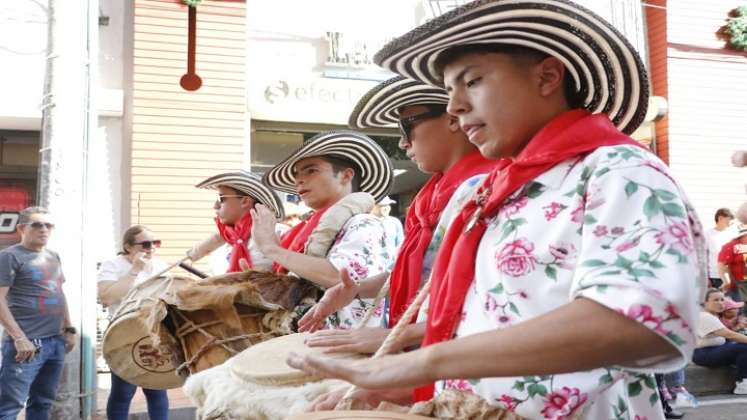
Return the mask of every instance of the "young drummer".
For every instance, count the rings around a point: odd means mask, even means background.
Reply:
[[[429,275],[437,251],[446,229],[435,230],[444,209],[460,185],[466,181],[474,186],[478,181],[476,175],[488,173],[496,162],[485,159],[460,129],[457,119],[446,112],[448,97],[444,90],[410,79],[395,77],[378,85],[361,98],[350,117],[349,126],[360,129],[399,126],[401,134],[399,146],[422,172],[433,174],[411,203],[406,219],[406,234],[391,275],[388,320],[389,329],[396,324]],[[322,299],[299,323],[301,330],[314,330],[331,313],[346,305],[357,295],[371,297],[376,295],[388,273],[358,282],[344,282],[327,291]],[[331,351],[374,352],[382,342],[389,330],[385,328],[365,328],[351,331],[328,330],[319,331],[306,342],[310,347],[329,347]],[[406,346],[420,344],[425,324],[413,325],[408,331],[408,338],[401,343]]]
[[[218,196],[213,207],[216,214],[215,222],[218,231],[188,251],[187,255],[192,261],[196,261],[209,254],[227,242],[232,247],[229,259],[228,272],[234,272],[241,271],[240,261],[245,260],[247,268],[264,271],[270,271],[273,263],[262,254],[251,236],[253,220],[250,211],[257,204],[262,204],[271,209],[276,222],[284,217],[282,202],[278,196],[269,188],[263,184],[257,175],[243,171],[218,174],[199,183],[196,187],[217,190]],[[286,230],[282,224],[274,223],[273,228],[279,233]]]
[[[640,56],[612,26],[588,10],[564,0],[527,1],[483,0],[458,8],[393,41],[375,57],[378,63],[396,72],[434,84],[443,84],[449,93],[449,113],[458,117],[461,127],[486,158],[507,158],[490,175],[463,209],[447,208],[443,217],[453,218],[433,269],[427,325],[423,349],[375,360],[343,364],[322,358],[291,356],[289,364],[317,374],[339,377],[369,389],[389,389],[387,398],[405,402],[408,388],[418,387],[413,398],[424,400],[445,389],[454,388],[479,394],[488,402],[529,418],[664,418],[652,374],[682,368],[692,356],[697,305],[705,280],[702,229],[689,203],[663,163],[627,137],[643,120],[648,96],[646,75]]]
[[[274,261],[276,271],[291,272],[326,289],[339,283],[340,271],[346,271],[354,281],[384,272],[391,257],[386,254],[383,225],[379,219],[368,213],[370,208],[348,218],[336,234],[334,242],[324,258],[307,254],[308,241],[316,227],[320,225],[326,212],[332,210],[336,204],[343,204],[352,193],[361,192],[370,194],[371,206],[388,193],[393,182],[393,172],[388,158],[384,152],[373,140],[357,132],[344,130],[322,133],[306,141],[304,145],[266,173],[263,180],[265,184],[280,191],[298,194],[306,205],[315,211],[312,215],[285,234],[281,243],[273,229],[274,215],[264,206],[257,206],[257,210],[252,212],[255,222],[252,235],[262,253]],[[352,328],[372,305],[372,300],[358,298],[328,319],[330,325],[337,328]],[[382,311],[378,311],[371,319],[368,325],[381,325]]]

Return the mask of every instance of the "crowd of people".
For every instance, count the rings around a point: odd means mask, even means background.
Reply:
[[[305,344],[332,352],[375,353],[389,337],[397,354],[351,362],[322,356],[290,354],[288,364],[315,376],[342,379],[358,386],[353,398],[370,408],[384,401],[408,406],[455,392],[474,394],[490,405],[527,418],[678,418],[668,402],[690,397],[684,386],[684,368],[689,362],[708,367],[737,365],[734,394],[747,394],[747,322],[742,313],[747,294],[747,204],[738,210],[739,224],[727,208],[717,211],[715,228],[705,232],[684,192],[660,159],[629,137],[645,118],[649,84],[641,57],[611,24],[573,3],[555,0],[537,4],[494,0],[458,8],[392,41],[376,57],[377,63],[399,75],[366,93],[350,115],[350,130],[329,131],[313,137],[263,175],[240,171],[218,174],[196,185],[216,192],[214,233],[185,253],[194,262],[222,247],[231,248],[225,266],[228,272],[255,270],[299,276],[319,287],[320,300],[298,317],[298,331],[313,332]],[[21,243],[0,252],[0,321],[5,329],[0,372],[0,420],[14,418],[26,406],[26,419],[47,419],[65,358],[78,339],[67,312],[60,257],[45,247],[54,226],[44,208],[29,208],[20,214]],[[125,230],[118,255],[101,264],[97,277],[99,299],[113,314],[131,289],[169,267],[154,255],[161,243],[156,232],[138,224]],[[359,130],[395,126],[401,130],[400,148],[430,177],[408,208],[404,230],[387,213],[395,173],[384,150]],[[111,419],[126,419],[136,387],[113,373],[106,415]],[[168,418],[168,400],[165,391],[144,389],[151,419]],[[333,409],[346,393],[340,389],[320,396],[307,409]],[[278,192],[298,195],[309,214],[288,214]],[[580,59],[573,50],[604,52],[604,60]],[[388,282],[390,290],[382,303],[373,300]],[[410,306],[422,297],[426,302],[415,313]]]

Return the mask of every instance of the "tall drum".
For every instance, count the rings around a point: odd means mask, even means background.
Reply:
[[[172,346],[164,345],[156,347],[149,332],[145,319],[149,314],[151,308],[155,307],[162,296],[196,283],[192,278],[178,276],[164,276],[154,278],[134,287],[122,301],[104,334],[103,343],[103,355],[112,372],[128,382],[149,389],[168,389],[180,387],[185,379],[176,374],[178,349]],[[171,342],[176,343],[175,339]]]

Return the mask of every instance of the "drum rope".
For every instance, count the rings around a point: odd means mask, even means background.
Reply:
[[[423,304],[428,295],[431,284],[431,280],[429,279],[412,302],[394,327],[389,333],[383,343],[370,359],[375,359],[390,353],[393,349],[403,334],[410,321]],[[343,397],[335,407],[335,410],[342,408],[353,399],[353,395],[357,388],[357,385],[351,385],[347,390]]]
[[[251,340],[257,338],[264,342],[267,339],[277,337],[273,332],[259,332],[257,333],[253,333],[222,339],[217,339],[217,337],[211,335],[212,338],[206,343],[187,361],[181,364],[177,369],[177,373],[181,375],[185,369],[190,370],[205,353],[213,347],[220,346],[233,355],[239,354],[239,352],[225,345],[232,342],[247,339]]]

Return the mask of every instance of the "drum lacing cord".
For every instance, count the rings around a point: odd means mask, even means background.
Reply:
[[[262,331],[255,333],[250,333],[228,338],[219,339],[207,331],[202,327],[215,325],[221,322],[214,321],[202,324],[196,324],[179,312],[175,310],[175,314],[180,317],[184,323],[177,331],[177,335],[182,342],[182,348],[187,348],[184,344],[183,335],[198,331],[209,339],[198,351],[176,369],[177,375],[188,374],[185,370],[191,373],[191,369],[204,354],[213,347],[217,346],[221,347],[232,355],[240,353],[226,344],[247,339],[251,340],[259,337],[259,341],[263,341],[269,338],[273,338],[278,335],[272,332]]]
[[[390,353],[399,341],[410,321],[423,304],[428,295],[431,284],[431,280],[429,279],[412,302],[394,327],[389,333],[383,343],[370,359],[375,359]],[[357,385],[351,385],[348,389],[343,397],[334,408],[336,410],[341,409],[352,403],[353,395],[357,388]]]

